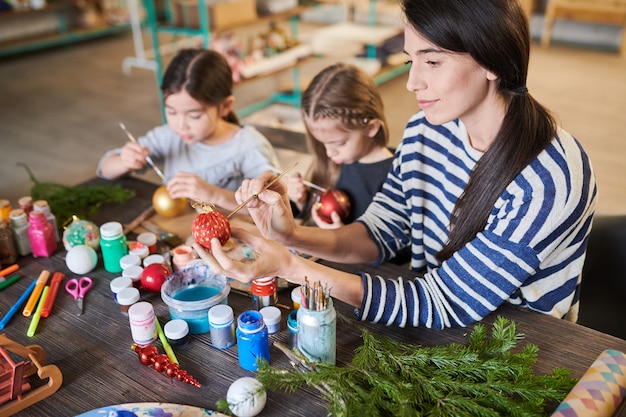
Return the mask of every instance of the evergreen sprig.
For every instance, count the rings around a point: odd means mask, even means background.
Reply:
[[[484,324],[475,325],[467,346],[455,343],[444,346],[425,347],[399,342],[387,337],[374,334],[366,329],[362,330],[363,345],[358,348],[350,365],[341,367],[320,363],[310,363],[296,350],[289,352],[294,370],[272,368],[266,363],[260,364],[257,377],[268,389],[293,392],[305,384],[317,388],[328,403],[328,411],[335,416],[451,416],[458,417],[471,416],[486,417],[505,416],[520,417],[549,415],[564,398],[577,381],[567,369],[557,368],[549,375],[534,375],[532,368],[537,359],[538,347],[529,343],[516,352],[512,351],[524,336],[517,333],[515,323],[499,316],[492,326],[490,338]]]
[[[97,213],[102,203],[109,202],[123,202],[131,198],[135,195],[135,191],[124,188],[118,184],[112,184],[77,186],[71,186],[50,182],[40,182],[34,175],[30,169],[26,164],[19,162],[17,164],[25,168],[33,185],[30,192],[31,197],[35,200],[46,200],[52,212],[57,219],[59,227],[75,215],[79,218],[84,219],[89,218]]]

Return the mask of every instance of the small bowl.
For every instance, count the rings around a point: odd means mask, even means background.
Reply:
[[[166,279],[161,288],[161,297],[168,306],[171,319],[182,319],[188,323],[190,334],[197,334],[208,333],[210,329],[208,318],[208,312],[210,308],[218,304],[228,304],[228,296],[230,292],[230,286],[226,277],[212,273],[207,265],[199,265],[175,272]]]

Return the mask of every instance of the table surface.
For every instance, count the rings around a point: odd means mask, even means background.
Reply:
[[[3,331],[11,340],[26,345],[40,345],[47,354],[46,364],[55,364],[63,374],[63,383],[59,390],[51,396],[19,412],[16,416],[40,416],[45,415],[74,416],[90,410],[110,405],[140,402],[158,402],[186,404],[214,410],[216,401],[225,398],[227,390],[232,382],[241,377],[255,375],[238,366],[236,345],[224,351],[212,348],[208,334],[192,335],[188,348],[175,352],[182,368],[203,385],[199,388],[180,382],[141,364],[136,353],[131,350],[132,339],[127,316],[122,315],[109,290],[109,281],[118,275],[104,271],[101,255],[97,268],[88,274],[95,282],[86,298],[82,315],[76,316],[76,302],[64,290],[60,290],[51,315],[41,319],[33,338],[25,335],[31,320],[21,315],[21,308]],[[582,326],[512,306],[505,305],[482,321],[489,327],[499,314],[514,321],[525,338],[519,344],[532,343],[539,347],[535,372],[547,374],[557,367],[570,369],[574,377],[580,377],[604,349],[616,349],[626,352],[626,341]],[[43,269],[65,273],[67,279],[75,277],[65,266],[65,249],[61,248],[50,258],[23,257],[19,259],[21,280],[0,292],[0,314],[4,314]],[[292,394],[276,391],[269,392],[266,406],[261,415],[292,415],[327,416],[325,405],[316,389],[305,387]],[[472,327],[435,330],[420,328],[399,328],[367,323],[361,324],[377,334],[390,336],[397,340],[418,345],[429,346],[466,342]],[[136,190],[136,197],[124,204],[106,203],[91,220],[99,225],[107,221],[129,222],[151,205],[151,196],[156,186],[130,177],[118,181],[122,186]],[[337,339],[337,366],[351,362],[355,348],[361,345],[360,329],[356,326],[338,320]],[[142,299],[152,303],[162,325],[170,319],[167,307],[158,294],[142,291]],[[237,315],[252,307],[250,296],[232,291],[227,301]],[[270,350],[271,365],[288,367],[289,363],[285,355],[273,345]],[[270,342],[279,341],[287,344],[288,334],[285,323],[288,310],[283,309],[283,321],[280,332],[270,336]],[[399,266],[386,264],[375,270],[383,276],[397,276],[403,273]],[[353,317],[351,307],[336,300],[335,305],[338,312],[348,317]],[[278,304],[290,305],[288,290],[279,293]],[[346,270],[356,270],[362,266],[340,266]],[[163,353],[159,341],[154,344]],[[102,183],[95,178],[91,183]]]

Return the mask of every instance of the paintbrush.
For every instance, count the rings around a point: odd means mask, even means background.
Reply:
[[[163,173],[153,161],[149,155],[145,157],[148,163],[153,169],[161,179],[164,183],[165,181],[165,177]],[[138,142],[134,136],[130,133],[122,122],[119,123],[121,129],[122,129],[130,140],[135,143],[139,143]]]
[[[325,192],[328,190],[318,185],[308,181],[304,180],[302,180],[302,183],[306,186],[310,188],[312,188],[321,192]],[[275,169],[271,169],[271,171],[277,174],[278,174],[280,173],[281,172]]]
[[[267,184],[266,184],[262,190],[263,191],[267,190],[268,188],[276,182],[288,172],[296,166],[299,163],[295,161],[292,165],[281,173],[275,178]],[[231,213],[226,216],[228,219],[239,211],[249,203],[249,202],[258,197],[258,194],[253,194],[253,195],[236,207]]]

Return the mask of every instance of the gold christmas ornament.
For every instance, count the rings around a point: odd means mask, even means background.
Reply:
[[[166,186],[162,185],[157,189],[153,195],[152,202],[154,208],[157,213],[162,216],[171,218],[172,217],[176,217],[183,213],[187,205],[187,199],[183,198],[173,199],[168,192]]]

